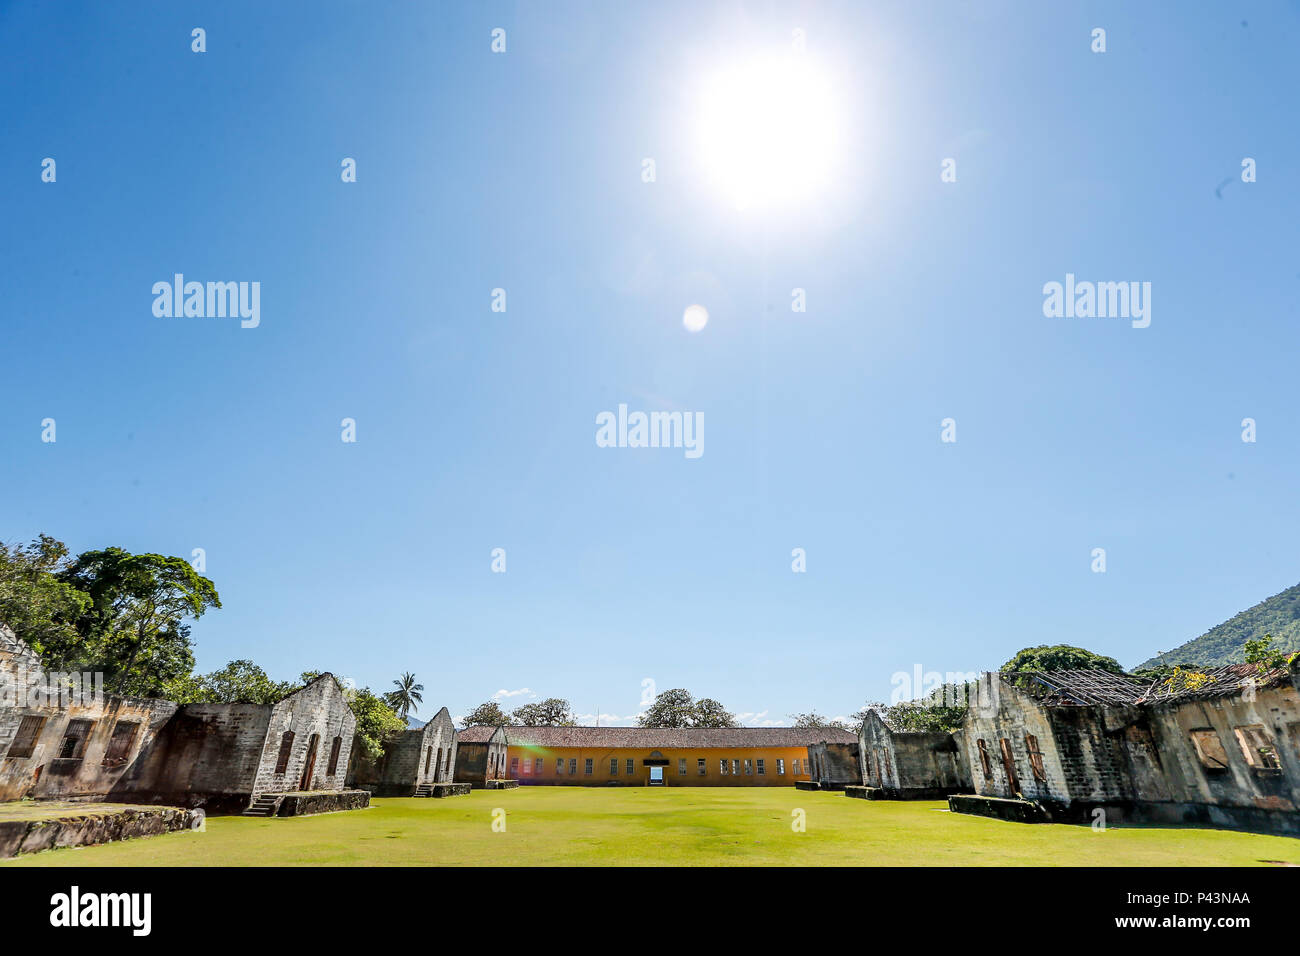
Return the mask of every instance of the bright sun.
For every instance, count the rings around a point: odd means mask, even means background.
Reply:
[[[704,84],[700,98],[699,135],[702,162],[713,186],[739,208],[771,208],[810,198],[827,187],[837,156],[839,118],[828,81],[805,55],[793,55],[757,59],[717,71]]]

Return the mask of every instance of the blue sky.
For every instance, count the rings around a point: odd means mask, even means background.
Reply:
[[[0,539],[52,533],[77,550],[110,546],[183,555],[201,547],[224,604],[193,627],[201,670],[249,656],[279,679],[321,667],[382,689],[403,669],[423,680],[427,707],[461,714],[501,689],[567,697],[581,714],[635,715],[645,679],[717,698],[755,724],[811,709],[837,716],[891,693],[894,672],[993,669],[1026,644],[1077,643],[1134,665],[1300,580],[1296,390],[1300,128],[1295,122],[1300,6],[1289,4],[515,4],[249,4],[3,4],[0,13],[4,403],[0,403]],[[700,163],[696,114],[706,78],[731,63],[786,53],[795,28],[832,91],[837,138],[831,182],[798,203],[737,210]],[[1151,324],[1043,317],[1043,286],[1065,278],[1151,282]],[[618,407],[703,413],[706,453],[595,446],[595,415]],[[151,287],[180,271],[192,280],[261,282],[260,327],[225,318],[155,318]],[[704,331],[685,331],[681,312],[694,302],[710,311]],[[340,181],[342,158],[357,159],[357,183]],[[491,572],[491,549],[506,549],[507,573]],[[1243,157],[1257,161],[1257,182],[1239,180]],[[191,52],[192,28],[206,29],[207,52]],[[958,441],[940,442],[940,420],[952,417]],[[807,312],[790,311],[792,288],[806,290]],[[1107,30],[1107,52],[1091,52],[1093,28]],[[56,159],[57,181],[41,182],[42,158]],[[56,419],[57,442],[41,442],[42,419]],[[492,289],[507,290],[507,311],[490,311]],[[806,549],[807,573],[791,572],[794,547]],[[1257,420],[1258,441],[1240,440],[1244,417]],[[957,182],[940,182],[946,157],[957,160]],[[1095,547],[1106,548],[1107,572],[1090,570]],[[356,443],[339,438],[346,417],[357,421]],[[506,53],[489,48],[496,27],[506,30]]]

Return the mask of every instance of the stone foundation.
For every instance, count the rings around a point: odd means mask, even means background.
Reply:
[[[459,795],[470,795],[472,788],[470,783],[440,783],[432,785],[431,789],[430,796],[436,798],[441,798]]]
[[[1048,822],[1049,816],[1046,810],[1034,801],[972,795],[954,795],[949,797],[949,808],[954,812],[985,816],[1015,822],[1029,823]]]
[[[171,807],[153,807],[106,804],[25,802],[0,805],[0,859],[60,847],[87,846],[200,828],[204,818],[202,811]]]
[[[273,815],[279,817],[302,816],[368,808],[370,803],[370,792],[363,790],[342,790],[336,791],[295,792],[280,794],[269,793],[260,795],[262,799],[274,798],[277,802]]]
[[[822,789],[817,781],[804,781],[795,781],[794,785],[797,790],[808,791],[816,791]]]
[[[851,785],[844,788],[847,796],[870,800],[944,800],[954,795],[954,790],[950,788],[928,787],[900,788],[861,786]]]
[[[486,789],[493,790],[502,790],[519,788],[520,782],[516,779],[507,780],[503,779],[486,780]]]

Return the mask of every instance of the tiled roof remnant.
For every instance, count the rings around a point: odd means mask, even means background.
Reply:
[[[506,726],[507,743],[512,746],[552,748],[635,749],[731,749],[798,748],[822,742],[855,743],[858,737],[850,731],[831,728],[752,727],[730,728],[684,728],[680,729],[627,727],[538,727]],[[457,732],[457,740],[470,743],[485,743],[497,729],[492,727],[471,727]]]
[[[1251,686],[1258,689],[1281,683],[1290,676],[1286,666],[1269,669],[1250,662],[1226,665],[1203,671],[1179,669],[1177,676],[1166,675],[1153,681],[1143,695],[1142,702],[1156,702],[1189,699],[1202,699],[1239,693]]]
[[[1142,699],[1146,685],[1128,676],[1097,669],[1011,672],[1002,674],[1004,679],[1028,678],[1036,685],[1044,702],[1053,705],[1134,705]]]

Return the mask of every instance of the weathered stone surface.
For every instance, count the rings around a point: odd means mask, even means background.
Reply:
[[[986,797],[1023,798],[1034,801],[1052,821],[1075,823],[1181,823],[1297,835],[1300,831],[1295,795],[1300,792],[1300,764],[1289,758],[1300,744],[1300,676],[1293,671],[1268,684],[1208,698],[1179,698],[1121,705],[1085,705],[1038,697],[990,673],[981,678],[978,697],[986,706],[971,709],[963,731],[975,792]],[[1269,750],[1277,766],[1263,766],[1254,742],[1247,746],[1246,739],[1256,740]],[[1212,751],[1204,758],[1198,753],[1197,740]]]
[[[204,808],[210,813],[242,811],[256,794],[270,790],[342,790],[346,777],[356,722],[340,684],[327,673],[273,705],[229,704],[178,705],[169,701],[136,699],[105,695],[68,701],[11,703],[9,696],[0,700],[0,800],[49,799],[109,800],[122,804],[164,804]],[[40,672],[39,660],[12,631],[0,624],[0,683],[10,688]],[[11,751],[23,722],[39,721],[32,747],[16,754]],[[278,760],[287,734],[291,734],[283,768]],[[119,753],[111,748],[114,737],[129,744]]]
[[[472,787],[470,783],[451,783],[441,783],[432,785],[429,797],[441,798],[459,795],[467,795],[471,793]]]
[[[797,790],[808,791],[817,791],[821,789],[819,782],[812,780],[800,780],[795,781],[794,785]]]
[[[364,809],[369,807],[371,794],[364,790],[338,790],[340,791],[296,792],[283,794],[275,816],[285,817],[310,815],[348,810]]]
[[[821,741],[808,745],[807,752],[811,778],[819,784],[822,790],[842,790],[846,785],[863,783],[859,754],[860,743]]]
[[[493,790],[505,790],[519,788],[520,782],[515,779],[492,779],[486,781],[486,789]]]
[[[870,798],[893,799],[933,799],[972,790],[969,767],[961,741],[962,733],[898,731],[888,726],[879,713],[872,711],[867,715],[860,732],[860,753],[863,782],[869,787],[885,791],[891,795]]]
[[[980,815],[1010,821],[1027,823],[1046,822],[1050,819],[1044,808],[1032,801],[972,795],[953,795],[949,797],[949,808],[954,812]]]
[[[369,790],[377,797],[428,796],[427,789],[434,784],[452,782],[456,756],[456,735],[453,721],[447,708],[443,708],[422,727],[407,730],[385,744],[385,754],[377,761],[358,751],[354,755],[348,781],[350,787]]]
[[[175,807],[153,807],[94,804],[72,805],[41,802],[26,803],[14,810],[15,804],[6,805],[6,812],[0,820],[0,859],[53,848],[93,845],[198,828],[204,819],[203,812]]]

